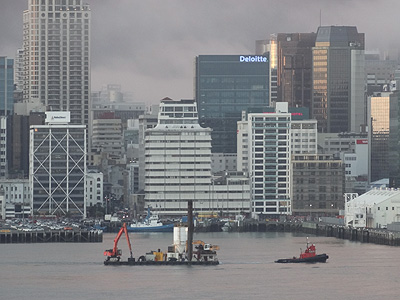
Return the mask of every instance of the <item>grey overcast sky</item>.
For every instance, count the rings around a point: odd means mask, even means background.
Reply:
[[[400,48],[400,0],[394,0],[213,0],[86,0],[90,5],[92,13],[91,61],[92,65],[92,91],[97,90],[108,83],[121,84],[124,91],[133,93],[135,101],[154,103],[167,96],[174,99],[193,98],[193,66],[195,56],[205,54],[252,54],[255,50],[255,41],[268,38],[271,33],[286,32],[316,32],[320,22],[320,10],[322,18],[322,25],[346,25],[357,26],[359,32],[365,33],[367,50],[382,50]],[[28,6],[28,0],[0,0],[0,55],[14,57],[16,49],[22,46],[22,13]]]

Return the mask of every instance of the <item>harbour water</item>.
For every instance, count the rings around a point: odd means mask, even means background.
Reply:
[[[115,234],[104,234],[103,243],[82,243],[12,244],[0,245],[2,257],[0,261],[0,299],[153,299],[343,299],[398,299],[400,292],[400,248],[373,244],[366,244],[333,238],[309,236],[309,241],[317,245],[317,253],[327,253],[329,257],[327,263],[309,264],[276,264],[273,260],[300,255],[300,248],[305,249],[306,234],[265,232],[261,233],[222,233],[197,233],[194,238],[220,246],[219,257],[221,264],[217,266],[103,266],[103,251],[112,247]],[[149,251],[160,249],[165,251],[172,242],[172,233],[130,233],[135,258]],[[123,235],[118,243],[123,252],[123,258],[127,259],[129,251]]]

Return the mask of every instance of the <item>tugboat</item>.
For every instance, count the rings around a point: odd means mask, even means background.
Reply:
[[[317,255],[316,252],[316,248],[314,244],[309,245],[308,238],[307,236],[307,244],[305,252],[301,252],[299,257],[288,258],[284,259],[279,259],[274,262],[277,263],[312,263],[321,262],[325,263],[326,261],[329,257],[326,253]]]

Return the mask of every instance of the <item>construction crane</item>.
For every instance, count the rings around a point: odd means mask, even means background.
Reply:
[[[114,240],[114,245],[113,249],[105,250],[104,252],[104,256],[107,256],[107,261],[111,260],[110,259],[115,261],[119,261],[122,254],[122,250],[117,248],[118,242],[123,233],[125,233],[130,252],[130,259],[133,259],[133,255],[131,245],[127,228],[126,223],[123,223],[123,225],[119,231],[115,239]]]

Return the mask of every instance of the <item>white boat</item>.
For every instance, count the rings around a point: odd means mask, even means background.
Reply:
[[[134,223],[130,224],[127,228],[129,232],[172,232],[174,227],[173,223],[164,225],[159,219],[158,215],[157,214],[153,214],[150,212],[150,208],[149,206],[146,218],[141,222]]]

